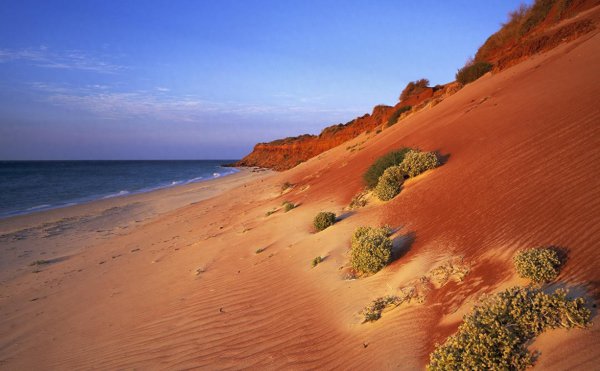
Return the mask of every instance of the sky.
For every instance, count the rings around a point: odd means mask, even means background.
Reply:
[[[394,105],[407,82],[427,77],[433,85],[452,81],[456,72],[522,1],[518,0],[454,1],[284,0],[165,0],[115,1],[3,0],[0,15],[0,160],[141,159],[238,159],[250,152],[256,143],[307,133],[317,134],[326,126],[345,122],[369,112],[378,104]]]

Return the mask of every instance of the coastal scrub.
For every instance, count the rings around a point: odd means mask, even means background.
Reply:
[[[591,313],[585,306],[584,298],[568,298],[566,290],[556,290],[552,295],[535,288],[514,287],[497,294],[486,298],[467,315],[455,334],[450,336],[443,345],[437,345],[435,350],[430,356],[429,370],[522,370],[534,364],[535,356],[528,351],[527,346],[534,338],[548,329],[583,327],[589,326]]]
[[[515,269],[522,278],[526,278],[537,284],[553,281],[558,277],[561,261],[556,250],[549,248],[534,248],[521,251],[514,257],[514,260]]]
[[[392,241],[389,237],[391,230],[387,227],[358,227],[355,231],[351,243],[350,262],[353,269],[360,273],[376,273],[388,264],[391,258],[392,246]]]
[[[377,185],[373,191],[374,195],[384,202],[390,200],[400,193],[401,189],[404,179],[405,173],[400,166],[393,166],[386,169],[379,179]]]
[[[383,156],[382,156],[375,161],[364,174],[363,178],[368,188],[374,188],[377,184],[381,176],[386,169],[392,166],[398,165],[403,162],[405,155],[412,149],[408,148],[402,148],[402,149],[390,152]]]
[[[319,212],[315,217],[313,221],[313,225],[317,231],[321,231],[331,226],[335,223],[336,219],[336,214],[332,212]]]
[[[406,153],[402,162],[399,166],[401,171],[404,173],[405,177],[411,178],[416,176],[428,170],[433,169],[439,165],[438,158],[434,152],[424,152],[413,150],[411,150]]]

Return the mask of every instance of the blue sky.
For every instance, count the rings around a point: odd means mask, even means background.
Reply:
[[[515,0],[462,1],[323,1],[301,0],[253,1],[249,0],[147,1],[54,1],[4,0],[0,14],[0,159],[238,159],[250,151],[255,143],[306,133],[317,133],[326,126],[348,121],[371,110],[377,104],[395,104],[400,91],[409,81],[425,77],[433,84],[449,82],[464,63],[520,2]]]

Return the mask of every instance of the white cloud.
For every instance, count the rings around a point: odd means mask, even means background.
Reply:
[[[283,115],[296,118],[311,115],[345,117],[355,109],[333,109],[311,105],[284,105],[254,104],[235,102],[218,102],[210,101],[194,95],[176,95],[168,89],[140,90],[120,90],[114,86],[96,84],[79,87],[64,84],[59,85],[37,82],[28,84],[34,90],[43,94],[43,99],[59,106],[89,112],[107,119],[117,119],[140,118],[151,120],[163,120],[173,122],[204,122],[209,117],[229,117],[268,116],[272,117]]]
[[[0,49],[0,63],[15,62],[26,62],[34,66],[45,68],[79,70],[90,71],[100,73],[115,73],[125,69],[126,67],[104,61],[97,57],[77,50],[72,50],[60,52],[54,52],[45,46],[37,48],[15,49]]]

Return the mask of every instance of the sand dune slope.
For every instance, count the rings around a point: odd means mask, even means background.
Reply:
[[[568,250],[569,259],[560,277],[561,284],[598,301],[600,276],[600,150],[600,73],[600,35],[596,32],[492,76],[486,76],[432,108],[422,111],[381,132],[362,135],[287,172],[257,178],[218,196],[175,210],[83,249],[84,241],[54,235],[52,243],[67,242],[74,253],[32,275],[28,267],[12,267],[21,271],[2,282],[0,367],[8,369],[54,368],[225,369],[253,368],[420,369],[426,364],[430,350],[456,329],[462,316],[481,294],[524,282],[515,276],[510,260],[517,249],[551,244]],[[379,155],[406,145],[437,151],[446,158],[444,165],[407,182],[399,196],[387,203],[374,202],[353,212],[344,209],[362,186],[361,174]],[[552,331],[539,338],[530,348],[541,351],[539,369],[590,369],[600,364],[598,324],[587,330]],[[358,225],[392,225],[399,258],[375,276],[354,280],[347,279],[347,251],[352,232]],[[413,284],[439,264],[460,257],[471,270],[462,283],[451,282],[441,287],[429,287],[423,303],[412,303],[385,314],[376,324],[361,324],[360,309],[374,299]],[[322,209],[336,212],[343,220],[317,234],[310,228],[313,216]],[[5,247],[42,244],[32,236],[30,241],[4,241]],[[280,208],[285,199],[300,205],[287,213]],[[317,255],[326,259],[313,269],[310,262]],[[287,181],[296,185],[282,195],[281,185]]]

